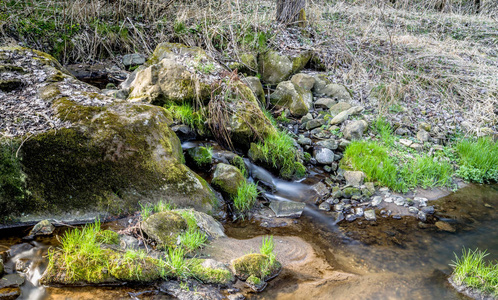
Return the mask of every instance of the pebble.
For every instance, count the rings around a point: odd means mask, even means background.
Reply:
[[[357,216],[353,214],[348,214],[345,219],[350,222],[351,222],[357,219]]]
[[[408,207],[410,208],[408,209],[410,213],[417,214],[418,214],[419,210],[417,207],[411,206],[412,207]]]
[[[427,207],[422,207],[421,210],[422,211],[426,214],[434,214],[435,211],[434,206],[425,206]]]
[[[375,210],[371,209],[370,210],[366,210],[364,213],[365,219],[369,221],[375,221],[376,219]]]
[[[427,220],[426,213],[422,212],[424,211],[419,211],[417,215],[418,219],[422,221],[423,222],[425,222]]]
[[[382,203],[382,197],[380,196],[377,196],[373,197],[371,205],[373,206],[377,206]]]
[[[419,197],[415,197],[413,200],[414,202],[418,204],[419,207],[423,207],[427,206],[428,199],[426,198]]]
[[[394,203],[399,206],[402,206],[406,204],[406,202],[404,198],[402,197],[397,197],[394,199]]]
[[[331,209],[330,206],[331,205],[326,202],[324,202],[319,205],[319,210],[328,211],[332,210]]]
[[[391,197],[387,197],[383,200],[388,203],[391,203],[395,200]]]

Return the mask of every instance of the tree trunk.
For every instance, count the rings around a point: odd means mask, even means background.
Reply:
[[[277,0],[277,22],[286,24],[295,23],[299,24],[300,26],[304,26],[306,21],[305,8],[306,0]]]

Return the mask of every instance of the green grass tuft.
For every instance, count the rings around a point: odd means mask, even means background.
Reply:
[[[452,182],[453,168],[450,163],[442,158],[428,156],[425,154],[417,155],[413,158],[403,161],[390,153],[388,148],[373,142],[361,141],[354,141],[348,147],[345,152],[341,164],[354,169],[363,171],[370,180],[374,180],[385,186],[395,191],[406,192],[410,189],[420,186],[424,188],[438,186],[451,186]]]
[[[260,252],[261,254],[269,256],[273,254],[274,248],[275,247],[274,243],[273,236],[267,236],[262,238],[262,245],[260,248]]]
[[[459,176],[466,180],[480,183],[487,182],[498,182],[498,143],[494,142],[488,138],[480,138],[477,140],[471,140],[465,139],[457,143],[455,148],[459,158],[459,163],[460,167],[457,173]]]
[[[237,191],[237,196],[233,198],[234,207],[237,213],[244,215],[253,208],[256,203],[257,199],[259,193],[257,189],[257,185],[253,183],[246,182],[240,185]]]
[[[165,108],[173,114],[173,118],[190,127],[194,129],[197,129],[200,134],[206,133],[206,128],[204,124],[206,120],[204,115],[199,111],[195,110],[193,106],[188,103],[184,103],[180,105],[175,104],[172,103],[165,105]]]
[[[477,249],[473,251],[469,249],[463,249],[461,257],[458,257],[455,253],[455,261],[450,265],[454,267],[453,276],[454,282],[458,285],[464,285],[486,294],[490,294],[494,297],[498,297],[498,263],[487,262],[483,259],[490,254],[485,251],[480,251]]]

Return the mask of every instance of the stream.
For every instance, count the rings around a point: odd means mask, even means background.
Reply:
[[[451,287],[447,280],[451,272],[451,263],[456,254],[460,255],[463,248],[488,250],[490,260],[498,259],[498,185],[469,185],[430,203],[436,207],[438,218],[449,223],[457,230],[453,233],[422,225],[413,217],[405,216],[398,220],[388,216],[380,217],[373,223],[360,219],[350,223],[345,221],[337,224],[331,214],[319,210],[313,202],[314,193],[311,186],[323,178],[319,169],[305,180],[298,182],[288,182],[277,178],[264,169],[246,161],[248,168],[253,179],[266,187],[263,198],[272,201],[293,201],[307,203],[300,219],[281,219],[267,216],[272,213],[267,205],[250,220],[241,220],[225,224],[227,235],[232,238],[242,240],[270,234],[280,237],[298,237],[311,245],[317,257],[328,264],[327,271],[318,269],[309,271],[306,276],[300,273],[305,269],[284,270],[281,275],[269,282],[268,287],[261,293],[247,295],[251,299],[468,299]],[[5,262],[6,273],[18,280],[15,270],[22,270],[27,274],[20,299],[169,299],[169,296],[159,295],[149,287],[64,287],[42,287],[37,284],[46,266],[46,254],[49,247],[58,245],[57,235],[62,235],[66,227],[58,227],[52,237],[37,237],[33,240],[23,240],[30,227],[0,230],[0,252],[4,255],[5,251],[10,249],[10,256]],[[215,159],[221,159],[222,155],[215,147],[213,155]],[[199,144],[190,142],[182,144],[185,149]]]

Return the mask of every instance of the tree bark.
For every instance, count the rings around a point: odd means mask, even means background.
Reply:
[[[302,26],[303,26],[306,20],[305,12],[305,8],[306,0],[277,0],[277,21],[284,24],[297,23]]]

